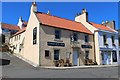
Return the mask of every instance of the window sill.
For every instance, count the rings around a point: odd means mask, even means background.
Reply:
[[[54,41],[63,42],[63,40],[59,39],[54,39]]]

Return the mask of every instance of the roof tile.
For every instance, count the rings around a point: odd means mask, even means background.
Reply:
[[[3,23],[1,23],[1,28],[12,30],[20,30],[19,26],[9,24]]]
[[[76,21],[68,20],[63,18],[55,17],[57,16],[52,16],[48,14],[40,13],[42,12],[37,12],[36,15],[38,19],[42,24],[55,27],[60,28],[71,30],[85,33],[92,34],[92,32],[90,31],[83,25],[79,22],[74,22]]]

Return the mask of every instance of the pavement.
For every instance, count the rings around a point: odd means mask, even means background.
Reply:
[[[0,54],[2,54],[2,58],[5,59],[10,60],[10,64],[1,66],[0,67],[2,67],[2,77],[7,78],[118,78],[118,73],[119,71],[118,66],[115,65],[111,66],[104,66],[106,67],[100,66],[101,67],[95,66],[91,66],[93,67],[87,66],[88,67],[84,66],[80,67],[81,66],[71,67],[73,68],[69,67],[60,67],[62,68],[58,67],[46,67],[46,68],[43,66],[38,67],[34,67],[24,61],[13,55],[6,52],[2,53],[0,51]],[[54,68],[59,68],[57,69]]]

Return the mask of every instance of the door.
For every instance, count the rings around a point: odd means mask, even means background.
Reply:
[[[73,52],[73,65],[75,66],[79,65],[78,62],[78,52],[79,51],[75,50]]]
[[[108,65],[106,64],[111,64],[111,53],[109,52],[103,52],[102,55],[102,64]]]
[[[59,60],[59,50],[54,50],[54,60]]]

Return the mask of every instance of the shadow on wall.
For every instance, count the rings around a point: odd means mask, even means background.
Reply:
[[[10,64],[10,60],[4,59],[0,59],[0,66],[9,65]]]

